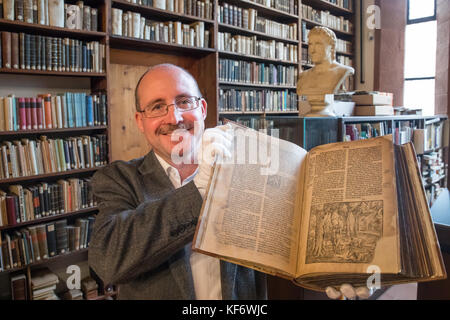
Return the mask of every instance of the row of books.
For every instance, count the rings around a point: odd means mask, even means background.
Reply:
[[[0,227],[5,226],[13,226],[19,223],[31,221],[45,217],[77,211],[83,209],[94,207],[96,203],[92,193],[91,178],[82,179],[72,178],[65,180],[59,180],[54,183],[43,182],[36,184],[27,186],[17,185],[10,185],[7,193],[0,190]]]
[[[267,34],[267,35],[294,40],[298,40],[297,31],[297,23],[285,24],[280,23],[258,16],[258,11],[254,9],[245,9],[224,2],[223,5],[218,5],[218,16],[217,18],[219,23],[229,24],[238,27]]]
[[[448,146],[447,143],[448,143],[444,137],[445,132],[448,131],[448,119],[444,122],[442,121],[426,124],[423,129],[415,129],[413,138],[416,151],[419,154],[435,150],[436,149]]]
[[[149,20],[143,17],[139,13],[133,12],[125,12],[116,8],[112,8],[112,33],[116,35],[163,42],[179,44],[179,45],[192,46],[204,48],[208,48],[210,44],[210,34],[209,30],[205,30],[205,26],[204,22],[197,22],[190,24],[184,24],[179,21],[175,21],[161,22]]]
[[[353,9],[353,5],[352,0],[323,0],[321,1],[326,1],[339,7],[352,11]]]
[[[2,40],[1,42],[2,60],[0,65],[5,68],[52,71],[81,72],[105,72],[105,45],[95,41],[89,42],[75,39],[54,37],[3,31],[1,33]]]
[[[271,134],[271,130],[273,127],[273,121],[271,120],[266,120],[265,118],[259,117],[241,118],[239,117],[234,121],[244,126],[258,131],[262,131],[269,135]]]
[[[310,6],[302,4],[302,18],[310,20],[320,24],[326,27],[345,32],[352,33],[353,31],[353,25],[350,20],[346,19],[341,16],[336,16],[332,14],[328,11],[324,11],[315,9]]]
[[[439,151],[428,153],[430,154],[423,155],[422,168],[422,178],[425,185],[434,183],[438,182],[445,177],[445,161],[444,161],[442,149],[438,150]]]
[[[65,254],[89,247],[90,240],[95,219],[94,215],[84,219],[80,218],[76,219],[75,225],[67,225],[67,219],[64,219],[49,223],[30,226],[10,233],[5,233],[4,238],[0,238],[1,245],[0,264],[0,271],[23,267],[29,264],[51,258],[52,257]]]
[[[266,6],[266,7],[276,9],[293,15],[297,15],[298,13],[298,1],[294,0],[249,0],[252,2]]]
[[[362,140],[371,138],[381,136],[392,133],[392,130],[388,123],[383,121],[383,122],[358,123],[356,124],[345,124],[345,135],[343,141],[347,141]]]
[[[107,153],[106,134],[97,134],[99,135],[50,139],[45,136],[41,136],[40,139],[35,140],[31,139],[26,139],[10,141],[4,141],[0,148],[0,169],[1,173],[0,178],[5,179],[68,171],[75,169],[81,169],[98,167],[107,164]]]
[[[336,61],[344,65],[346,65],[352,67],[353,67],[353,59],[350,57],[337,54],[336,57]],[[311,58],[309,54],[308,48],[302,47],[302,62],[307,64],[312,65],[313,63]]]
[[[209,0],[148,0],[127,0],[127,2],[134,4],[151,7],[172,12],[194,16],[201,18],[213,20],[213,12],[214,2]]]
[[[296,111],[298,110],[297,103],[297,96],[295,92],[291,92],[287,90],[282,91],[266,90],[247,90],[225,89],[220,89],[219,100],[219,112],[277,112]]]
[[[298,62],[298,45],[287,44],[273,40],[268,41],[262,40],[257,40],[257,36],[248,37],[240,35],[233,35],[229,33],[218,32],[218,47],[219,51],[226,51],[240,54],[257,56],[263,58],[287,61],[295,63]]]
[[[28,130],[66,128],[89,127],[102,125],[106,125],[107,121],[106,108],[106,95],[103,93],[93,94],[65,92],[57,95],[43,94],[36,97],[16,97],[12,94],[6,97],[0,97],[0,131],[11,131]]]
[[[337,54],[340,52],[352,53],[352,42],[337,38],[336,41],[335,49]],[[306,43],[308,42],[308,38],[310,30],[306,26],[306,24],[303,20],[302,25],[302,41]]]
[[[74,5],[64,2],[64,0],[55,0],[51,1],[45,0],[4,0],[0,5],[0,17],[8,20],[52,26],[73,29],[93,31],[97,31],[98,27],[98,9],[84,4],[84,1],[79,1]]]
[[[227,59],[219,59],[219,80],[222,81],[255,84],[278,85],[283,85],[296,86],[297,82],[297,67],[291,66],[286,66],[253,62],[249,62]]]

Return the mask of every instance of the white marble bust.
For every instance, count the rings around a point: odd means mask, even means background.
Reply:
[[[310,32],[308,38],[308,52],[314,65],[311,69],[301,72],[299,78],[297,85],[297,91],[298,95],[309,96],[313,96],[338,93],[337,92],[347,76],[355,74],[352,67],[346,66],[337,62],[335,50],[336,44],[336,36],[333,31],[325,27],[315,27]]]

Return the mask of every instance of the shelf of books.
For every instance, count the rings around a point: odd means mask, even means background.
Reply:
[[[265,116],[265,114],[285,114],[298,112],[296,90],[297,79],[299,67],[299,22],[297,0],[275,2],[271,1],[233,1],[219,0],[217,7],[218,37],[219,66],[218,75],[219,95],[218,100],[220,116],[242,115]]]
[[[1,89],[0,99],[0,288],[2,298],[23,299],[63,299],[64,292],[55,292],[55,280],[48,284],[39,284],[39,280],[52,278],[50,264],[72,264],[73,259],[86,259],[95,216],[98,210],[96,201],[93,197],[91,179],[96,170],[109,162],[109,132],[107,87],[106,82],[108,45],[107,47],[106,0],[91,2],[37,1],[23,0],[16,1],[4,0],[0,20],[1,45],[0,76],[7,82],[8,77],[27,77],[25,85]],[[61,88],[46,87],[47,76],[61,77]],[[85,85],[82,89],[74,84],[81,80]]]
[[[354,51],[353,52],[354,34],[354,13],[353,0],[303,0],[301,4],[301,61],[303,69],[310,69],[313,65],[308,52],[308,36],[311,29],[317,26],[323,26],[327,27],[335,32],[337,38],[336,49],[336,61],[347,66],[355,67],[353,63]],[[345,90],[350,91],[354,89],[353,77],[349,77],[344,84]]]

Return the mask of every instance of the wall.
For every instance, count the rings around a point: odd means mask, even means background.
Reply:
[[[355,27],[356,33],[355,38],[356,42],[354,62],[356,67],[355,82],[355,86],[356,90],[374,91],[374,74],[375,52],[375,37],[374,39],[375,30],[368,29],[367,24],[367,20],[370,16],[367,12],[367,8],[375,3],[375,0],[362,0],[360,1],[356,1],[356,5],[355,12],[356,12]],[[360,16],[360,7],[362,3],[362,12],[363,20],[362,29],[363,37],[361,42]],[[363,47],[363,52],[362,63],[361,61],[361,43]],[[363,72],[363,75],[360,73]]]
[[[450,0],[437,0],[437,38],[436,69],[435,102],[435,114],[446,114],[450,115],[450,101],[449,93],[450,89],[449,68],[450,54],[449,56],[450,38]]]

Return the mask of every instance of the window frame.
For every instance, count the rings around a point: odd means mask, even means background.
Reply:
[[[409,18],[410,14],[410,0],[407,0],[407,24],[413,24],[431,21],[437,20],[437,16],[436,12],[437,8],[437,0],[434,0],[434,14],[431,16],[424,17],[420,18],[412,19]]]

